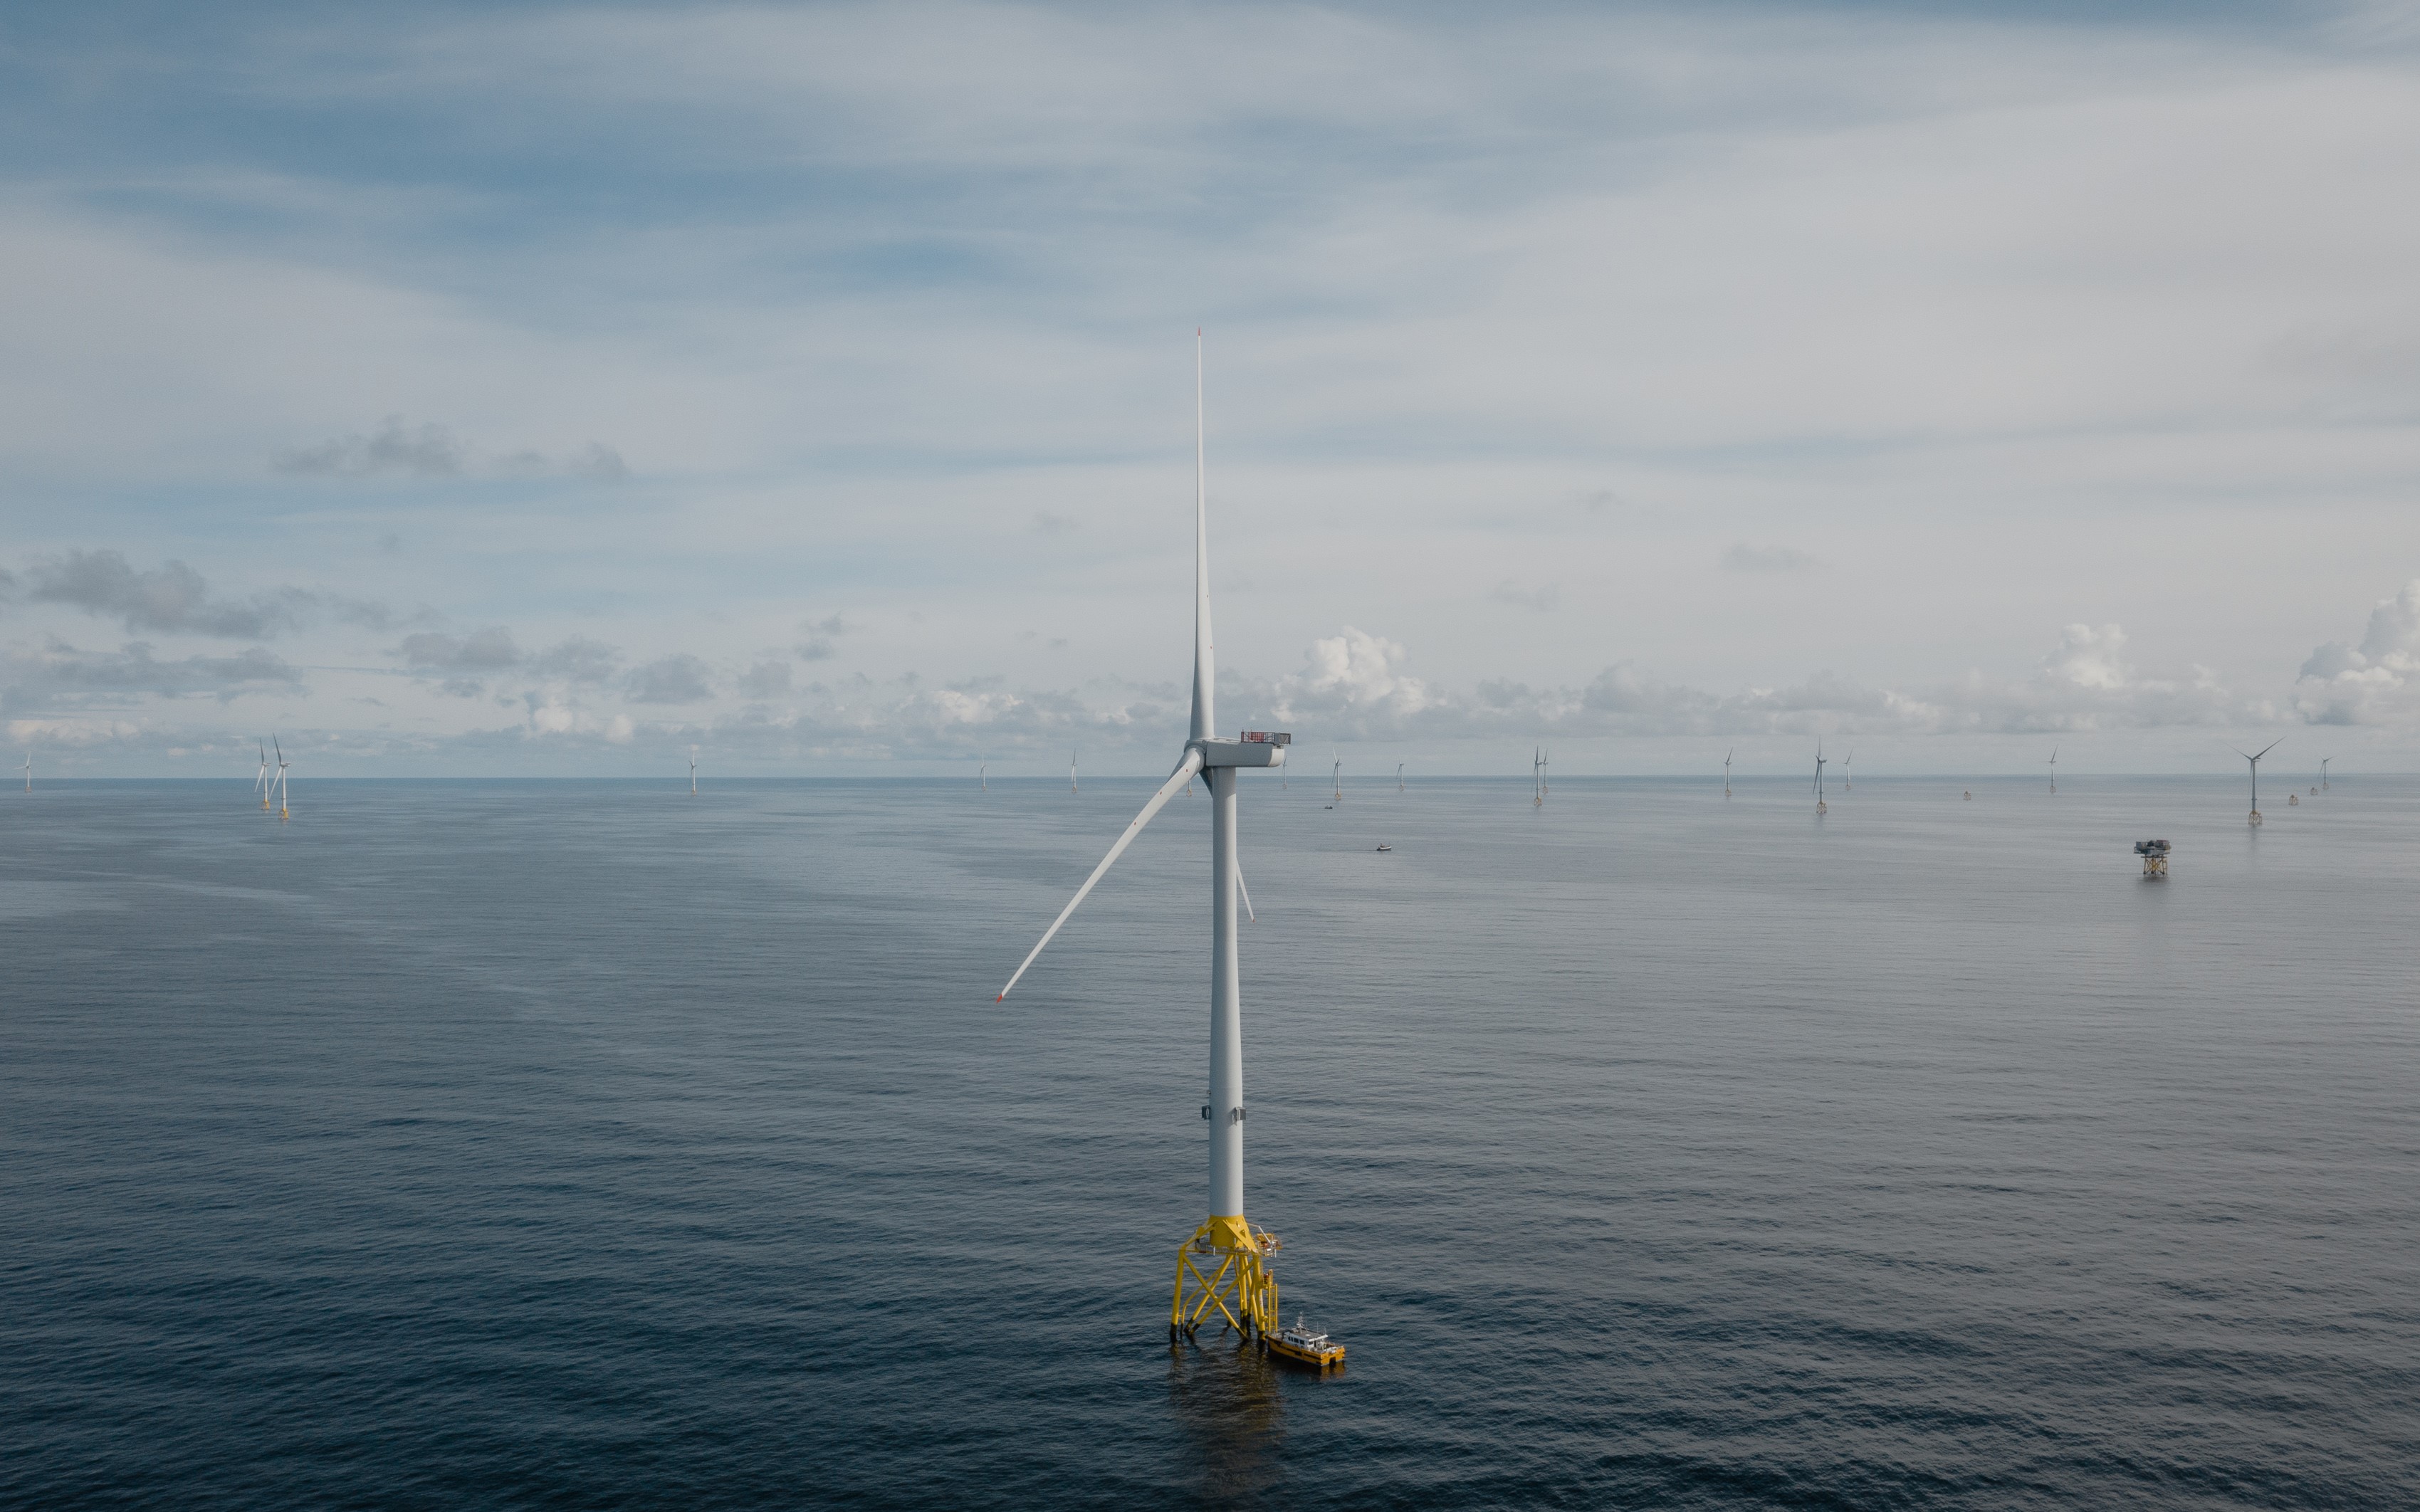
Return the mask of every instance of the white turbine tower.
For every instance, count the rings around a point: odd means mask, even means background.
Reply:
[[[2322,768],[2322,780],[2321,789],[2326,792],[2329,788],[2328,766],[2333,758],[2328,759],[2322,759],[2321,764]]]
[[[1399,793],[1406,792],[1404,777],[1404,764],[1399,762],[1398,766]]]
[[[271,807],[270,795],[271,777],[266,743],[256,742],[259,751],[259,769],[256,777],[256,789],[260,798],[263,810],[268,811]]]
[[[277,795],[276,810],[281,823],[290,818],[287,801],[287,769],[290,764],[282,755],[282,746],[273,735],[271,745],[276,754],[276,787]]]
[[[32,765],[30,748],[26,753],[24,764],[24,792],[31,793],[31,769]]]
[[[691,795],[697,795],[698,792],[697,779],[698,764],[696,758],[697,748],[693,746],[689,757],[689,765],[691,781]]]
[[[1820,814],[1827,812],[1827,805],[1824,799],[1824,790],[1823,772],[1827,762],[1822,753],[1822,747],[1820,741],[1816,759],[1814,790],[1818,797],[1817,811]]]
[[[1543,748],[1533,748],[1533,807],[1542,807],[1544,791],[1543,773],[1544,764]]]
[[[1077,772],[1077,751],[1071,748],[1070,779],[1071,783],[1071,794],[1078,791]]]
[[[1844,792],[1854,792],[1854,747],[1849,756],[1844,762],[1844,772],[1846,779],[1844,785]]]
[[[2057,748],[2055,745],[2054,750],[2048,762],[2050,770],[2049,784],[2049,792],[2054,795],[2056,793],[2055,780],[2055,766]]]
[[[1728,748],[1724,764],[1724,795],[1728,798],[1731,796],[1731,790],[1730,780],[1730,772],[1735,748]]]
[[[1237,907],[1241,887],[1236,838],[1238,769],[1281,767],[1290,735],[1247,731],[1239,741],[1213,737],[1215,672],[1206,548],[1206,496],[1197,332],[1197,451],[1195,648],[1189,737],[1173,772],[1131,822],[1000,993],[1004,997],[1110,866],[1162,808],[1201,776],[1211,792],[1211,1011],[1208,1097],[1202,1113],[1210,1125],[1208,1216],[1179,1250],[1170,1321],[1171,1338],[1192,1333],[1214,1314],[1249,1337],[1272,1335],[1278,1327],[1278,1288],[1266,1260],[1280,1246],[1276,1237],[1250,1225],[1245,1215],[1243,1189],[1243,1099]]]
[[[982,791],[987,792],[987,758],[979,756],[979,784]]]
[[[1341,755],[1332,748],[1332,774],[1333,802],[1340,803],[1342,798],[1341,786]]]
[[[2236,753],[2245,758],[2250,764],[2251,809],[2248,819],[2249,825],[2259,825],[2264,822],[2257,805],[2257,762],[2285,738],[2280,737],[2257,753],[2245,753],[2237,748]]]

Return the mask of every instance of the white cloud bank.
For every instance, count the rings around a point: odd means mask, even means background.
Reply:
[[[2358,647],[2334,641],[2318,646],[2301,669],[2294,700],[2297,712],[2306,723],[2331,725],[2395,725],[2408,727],[2420,722],[2420,578],[2376,606]]]
[[[1151,763],[1173,748],[1186,716],[1184,687],[1096,681],[1080,688],[1015,689],[997,677],[944,684],[858,674],[796,685],[787,661],[665,652],[625,671],[620,649],[576,637],[531,656],[507,625],[461,632],[421,631],[386,649],[384,667],[300,668],[262,649],[162,656],[148,641],[88,652],[55,637],[0,655],[0,687],[12,740],[55,748],[72,768],[97,769],[195,750],[242,752],[250,733],[230,707],[349,678],[444,694],[461,713],[441,728],[303,728],[298,737],[391,769],[447,775],[545,766],[570,771],[701,743],[723,761],[808,773],[831,766],[1048,757],[1078,745],[1106,770]],[[1583,684],[1537,686],[1503,677],[1450,688],[1419,674],[1406,643],[1349,625],[1309,645],[1296,671],[1270,677],[1231,665],[1220,677],[1221,724],[1283,727],[1312,742],[1377,742],[1430,751],[1475,742],[1868,737],[1941,744],[1940,755],[1909,765],[1956,764],[1961,737],[2231,733],[2292,723],[2369,727],[2402,743],[2420,733],[2420,579],[2376,606],[2361,640],[2316,647],[2294,680],[2267,692],[2232,687],[2205,666],[2140,667],[2119,625],[2069,625],[2028,671],[1885,686],[1819,672],[1790,683],[1717,691],[1662,677],[1647,657],[1621,656]],[[96,614],[125,612],[113,593],[80,606]],[[210,603],[197,579],[183,602]],[[130,568],[109,581],[149,581]]]

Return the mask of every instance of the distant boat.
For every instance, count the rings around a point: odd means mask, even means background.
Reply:
[[[1375,847],[1375,850],[1380,853],[1389,853],[1392,849],[1391,845],[1387,843],[1382,842]]]

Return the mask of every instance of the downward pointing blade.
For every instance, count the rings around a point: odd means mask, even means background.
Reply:
[[[1200,749],[1189,749],[1172,775],[1142,808],[999,994],[996,1002],[1005,997],[1086,896],[1154,816],[1175,795],[1186,789],[1203,764]]]

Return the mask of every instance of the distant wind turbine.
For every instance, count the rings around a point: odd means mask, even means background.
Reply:
[[[2321,760],[2322,773],[2322,782],[2321,787],[2322,791],[2327,791],[2329,787],[2328,775],[2328,768],[2331,758]]]
[[[693,747],[689,758],[690,774],[691,779],[691,795],[698,795],[697,776],[698,764],[696,758],[697,748]]]
[[[1724,781],[1724,795],[1728,798],[1731,796],[1731,791],[1730,781],[1730,771],[1735,748],[1727,749],[1726,759],[1723,764],[1725,773]]]
[[[1824,799],[1824,780],[1823,777],[1826,760],[1822,753],[1822,746],[1820,740],[1816,758],[1814,789],[1818,798],[1817,812],[1823,813],[1827,811],[1827,805]]]
[[[26,753],[24,764],[24,792],[31,793],[31,754],[29,748]]]
[[[273,735],[271,745],[276,754],[277,813],[282,824],[290,817],[287,800],[287,770],[290,764],[282,755],[282,746]]]
[[[1405,791],[1404,777],[1404,763],[1398,763],[1399,794]]]
[[[1844,792],[1854,792],[1854,748],[1844,762],[1844,772],[1846,779],[1844,785]]]
[[[2058,747],[2055,747],[2047,764],[2050,769],[2049,787],[2049,792],[2055,795],[2056,791],[2055,780],[2055,764]]]
[[[1235,741],[1213,736],[1215,675],[1206,541],[1206,508],[1197,351],[1197,476],[1194,670],[1189,736],[1173,772],[1133,819],[999,995],[1004,997],[1116,859],[1158,812],[1199,776],[1208,782],[1213,802],[1211,834],[1212,1011],[1208,1093],[1202,1115],[1210,1123],[1208,1215],[1179,1250],[1169,1327],[1171,1340],[1217,1318],[1250,1338],[1271,1335],[1279,1326],[1278,1288],[1266,1259],[1280,1247],[1275,1236],[1249,1224],[1245,1215],[1243,1185],[1243,1071],[1240,1015],[1238,902],[1243,895],[1237,852],[1237,776],[1239,769],[1282,767],[1290,736],[1267,732],[1246,732]]]
[[[1341,755],[1332,748],[1332,775],[1333,801],[1341,804]]]
[[[1079,791],[1078,783],[1077,756],[1077,751],[1071,748],[1070,778],[1071,785],[1071,794]]]
[[[259,769],[256,777],[256,787],[261,801],[262,810],[267,812],[271,809],[270,793],[271,780],[269,762],[266,744],[256,741],[259,753]]]
[[[2251,810],[2247,824],[2257,826],[2263,823],[2262,816],[2258,809],[2257,780],[2258,761],[2285,738],[2280,737],[2257,753],[2245,753],[2234,748],[2237,754],[2245,758],[2250,765]]]
[[[1542,807],[1544,794],[1543,774],[1544,763],[1544,752],[1542,747],[1534,747],[1533,751],[1533,807]]]
[[[979,781],[982,791],[987,792],[987,758],[979,756]]]

